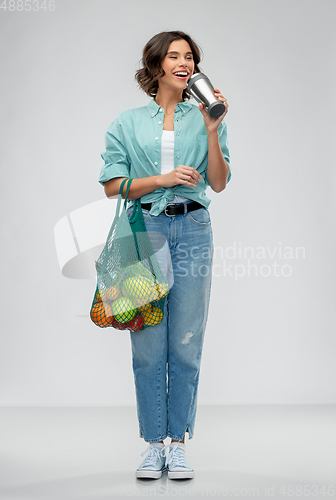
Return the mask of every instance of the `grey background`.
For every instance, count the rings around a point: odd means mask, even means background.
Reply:
[[[122,110],[146,104],[149,98],[137,88],[134,77],[144,44],[158,31],[178,29],[186,31],[202,46],[204,57],[201,68],[228,99],[230,109],[227,118],[233,179],[220,195],[208,191],[216,246],[225,254],[214,261],[220,267],[241,265],[246,274],[237,278],[221,271],[214,277],[210,312],[203,353],[198,402],[205,404],[315,404],[336,402],[335,326],[335,73],[335,1],[278,0],[136,1],[93,1],[55,0],[55,12],[0,12],[1,62],[1,154],[2,279],[0,369],[0,405],[135,405],[129,333],[97,328],[87,317],[95,288],[94,280],[73,280],[63,277],[58,264],[53,231],[57,221],[72,211],[105,197],[98,180],[106,128]],[[248,259],[225,255],[229,247],[276,250],[275,257],[252,259],[259,276],[247,276]],[[276,262],[289,276],[261,275],[261,265],[270,266]],[[279,257],[279,250],[286,248],[304,247],[298,258]]]

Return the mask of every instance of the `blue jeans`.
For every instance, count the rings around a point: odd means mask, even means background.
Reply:
[[[174,283],[165,302],[164,317],[160,324],[146,328],[139,332],[131,332],[132,356],[140,435],[146,442],[157,442],[168,437],[181,441],[185,433],[189,432],[189,439],[193,438],[196,412],[198,387],[202,349],[209,305],[212,273],[213,243],[210,215],[207,209],[202,208],[191,212],[171,217],[165,215],[151,216],[147,210],[143,210],[147,231],[159,232],[164,235],[168,242],[174,274]]]

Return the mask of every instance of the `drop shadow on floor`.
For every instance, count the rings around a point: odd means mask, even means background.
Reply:
[[[153,498],[178,497],[204,498],[265,498],[282,499],[289,495],[295,485],[304,484],[297,479],[266,476],[257,474],[238,471],[212,470],[214,471],[196,471],[194,479],[178,480],[168,479],[166,472],[159,480],[136,479],[133,471],[108,472],[104,473],[62,478],[57,480],[18,485],[0,489],[0,500],[25,500],[43,498],[43,500],[95,500],[113,498],[133,498],[146,497]],[[328,496],[329,500],[336,496]]]

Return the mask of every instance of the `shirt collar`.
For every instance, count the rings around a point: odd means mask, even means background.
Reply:
[[[164,112],[163,108],[162,108],[155,102],[155,98],[152,98],[152,99],[147,106],[147,108],[152,118],[156,116],[159,112]],[[177,111],[181,110],[185,114],[192,108],[192,104],[186,99],[185,98],[184,102],[181,102],[176,105],[175,110]]]

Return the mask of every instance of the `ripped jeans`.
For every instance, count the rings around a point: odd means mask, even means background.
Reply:
[[[156,442],[169,437],[178,441],[182,440],[185,433],[189,432],[189,439],[193,438],[197,403],[197,395],[203,342],[207,319],[210,296],[212,269],[213,243],[210,215],[207,209],[203,208],[191,212],[171,217],[164,214],[152,217],[147,210],[143,210],[147,231],[159,232],[166,237],[169,247],[173,271],[174,283],[165,302],[164,317],[160,324],[148,327],[139,332],[131,332],[132,356],[140,436],[147,442]],[[130,207],[126,213],[132,212]]]

